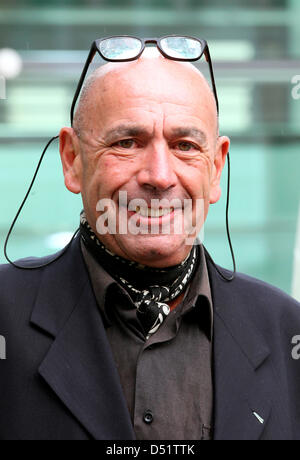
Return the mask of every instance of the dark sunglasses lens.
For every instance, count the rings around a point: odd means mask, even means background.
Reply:
[[[173,37],[169,36],[171,37],[166,37],[161,40],[160,43],[162,50],[170,57],[179,59],[188,60],[200,58],[202,51],[202,47],[201,42],[195,39],[186,37]]]
[[[130,59],[136,57],[140,53],[142,48],[142,44],[140,40],[132,37],[115,37],[102,40],[99,45],[99,49],[103,56],[108,59],[117,61]]]

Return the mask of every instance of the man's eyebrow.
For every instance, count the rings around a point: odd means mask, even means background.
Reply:
[[[117,139],[125,138],[129,137],[150,136],[149,130],[145,126],[141,125],[131,125],[123,124],[115,127],[109,130],[104,134],[104,138],[107,143],[113,142]],[[172,129],[172,136],[179,137],[191,137],[195,139],[203,145],[207,143],[207,137],[205,133],[201,129],[194,127],[177,127]]]
[[[196,139],[202,144],[208,143],[207,142],[207,137],[205,133],[205,132],[198,128],[192,127],[180,127],[172,129],[172,135],[176,137],[192,137]]]
[[[109,143],[109,142],[113,142],[115,139],[119,139],[123,137],[134,137],[141,136],[147,134],[149,134],[149,132],[145,127],[137,125],[120,125],[107,131],[104,135],[105,141]]]

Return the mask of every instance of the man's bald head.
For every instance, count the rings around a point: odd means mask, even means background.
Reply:
[[[159,86],[162,76],[167,77],[181,79],[183,85],[194,86],[195,90],[204,91],[210,100],[211,109],[215,112],[217,131],[218,135],[218,116],[215,98],[213,93],[207,81],[204,76],[195,66],[188,62],[182,62],[170,60],[163,57],[156,48],[145,48],[142,58],[135,61],[125,62],[108,63],[96,69],[86,80],[81,93],[74,119],[73,126],[76,133],[80,138],[87,129],[89,128],[91,117],[95,112],[96,107],[99,94],[114,90],[119,81],[127,78],[128,83],[145,86],[144,77],[146,75]],[[98,116],[101,116],[101,107],[98,107]]]

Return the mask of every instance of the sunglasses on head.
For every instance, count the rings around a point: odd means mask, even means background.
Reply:
[[[92,44],[90,51],[83,70],[74,96],[71,108],[71,126],[73,123],[75,107],[87,73],[90,65],[98,51],[102,59],[111,62],[129,62],[140,58],[147,44],[154,44],[162,55],[166,58],[171,60],[192,62],[200,59],[204,55],[209,67],[210,74],[213,92],[216,100],[217,109],[219,112],[219,106],[211,58],[208,45],[205,40],[187,36],[175,35],[166,36],[159,38],[151,38],[143,39],[131,36],[123,35],[118,36],[114,36],[96,40]]]

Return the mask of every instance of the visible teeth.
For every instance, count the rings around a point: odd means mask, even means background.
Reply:
[[[137,213],[144,217],[152,217],[156,218],[164,216],[169,214],[175,209],[171,208],[167,208],[161,209],[163,208],[157,209],[153,209],[148,207],[146,208],[140,207],[136,207],[136,213]]]

